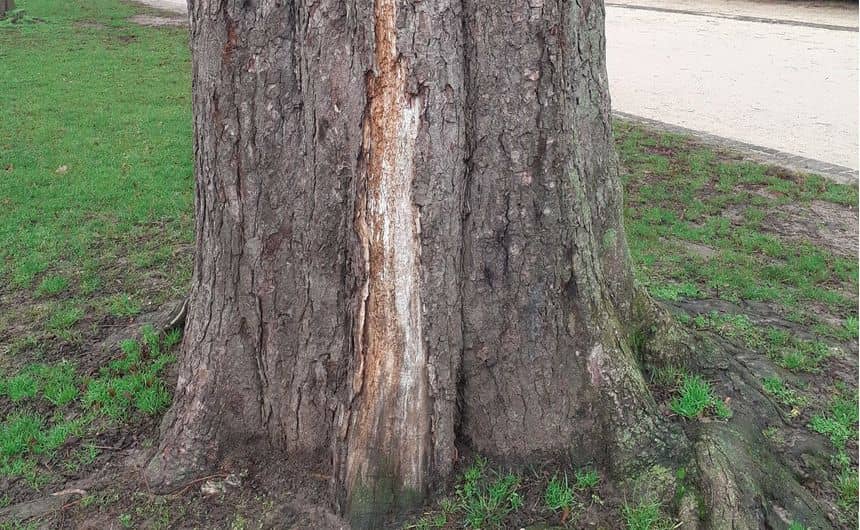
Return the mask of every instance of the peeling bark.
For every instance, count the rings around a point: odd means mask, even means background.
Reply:
[[[360,518],[368,502],[383,494],[398,496],[401,490],[414,492],[417,497],[426,485],[430,425],[426,351],[423,343],[420,284],[420,212],[412,198],[416,142],[423,103],[421,95],[407,94],[405,68],[396,47],[396,6],[394,0],[379,0],[375,5],[375,72],[368,81],[369,108],[364,129],[364,155],[368,163],[357,202],[356,227],[365,267],[355,331],[355,362],[353,370],[344,480],[351,497],[349,511]],[[392,488],[395,483],[398,491],[378,492],[377,487]],[[382,482],[370,477],[387,477]]]

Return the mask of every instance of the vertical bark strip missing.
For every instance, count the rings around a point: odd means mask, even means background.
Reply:
[[[367,167],[362,196],[357,199],[356,226],[365,261],[365,280],[357,320],[355,343],[356,365],[353,381],[353,408],[347,445],[346,484],[349,497],[349,512],[358,525],[371,523],[387,505],[408,502],[409,492],[420,492],[424,487],[430,440],[430,412],[427,383],[427,358],[422,336],[420,290],[420,213],[412,198],[415,146],[423,104],[422,97],[407,94],[405,69],[397,51],[396,0],[377,0],[374,5],[376,74],[369,78],[367,89],[369,111],[364,123],[364,145]]]

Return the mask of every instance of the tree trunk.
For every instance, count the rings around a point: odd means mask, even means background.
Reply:
[[[0,16],[4,15],[9,11],[14,10],[15,6],[14,0],[0,0]]]
[[[191,2],[195,130],[197,241],[193,286],[174,407],[165,419],[159,453],[149,466],[150,483],[168,485],[215,466],[238,453],[273,448],[331,473],[335,502],[357,526],[374,527],[386,510],[418,501],[430,486],[450,475],[460,446],[515,463],[550,455],[622,469],[635,458],[648,462],[640,447],[659,447],[656,409],[626,340],[635,298],[621,217],[621,192],[611,134],[602,3],[541,0],[522,2],[379,0],[373,2],[249,0]]]

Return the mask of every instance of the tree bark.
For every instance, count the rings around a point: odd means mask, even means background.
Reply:
[[[4,15],[9,11],[14,10],[15,6],[14,0],[0,0],[0,16]]]
[[[148,471],[151,484],[171,485],[239,453],[274,448],[331,473],[334,503],[359,527],[374,527],[387,510],[419,501],[429,487],[450,476],[460,446],[515,463],[550,455],[622,469],[635,459],[643,466],[664,449],[654,404],[627,341],[633,310],[634,288],[621,218],[621,191],[612,143],[601,2],[556,0],[522,2],[386,0],[371,2],[253,0],[191,1],[196,171],[196,260],[175,403],[164,422],[162,441]]]

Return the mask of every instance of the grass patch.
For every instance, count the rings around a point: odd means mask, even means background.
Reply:
[[[823,341],[799,339],[786,330],[767,326],[757,326],[744,314],[721,314],[713,312],[707,315],[698,315],[691,320],[695,328],[713,331],[727,338],[739,340],[749,348],[766,354],[782,367],[797,372],[818,372],[822,363],[831,353],[831,348]]]
[[[670,301],[693,298],[720,298],[731,301],[752,300],[795,306],[804,302],[818,302],[838,316],[856,316],[856,296],[844,294],[857,291],[858,271],[856,259],[839,256],[811,241],[784,240],[776,233],[765,231],[772,225],[767,221],[782,214],[786,205],[808,205],[813,199],[852,207],[856,205],[857,187],[832,183],[818,176],[785,174],[754,163],[723,160],[712,150],[681,139],[653,133],[626,122],[615,122],[614,127],[618,151],[625,170],[625,223],[632,257],[640,271],[640,279],[655,297]],[[839,285],[848,285],[847,292]]]
[[[856,440],[858,436],[858,402],[856,394],[852,396],[840,395],[833,399],[825,413],[816,415],[810,420],[810,428],[815,431],[828,437],[836,448],[843,449],[849,440]]]
[[[727,419],[731,417],[732,413],[728,406],[721,400],[715,397],[709,383],[705,381],[699,376],[684,375],[677,391],[678,396],[670,401],[670,409],[675,413],[686,418],[696,418],[702,416],[709,411],[721,419]]]
[[[54,451],[65,443],[69,436],[81,434],[88,418],[79,418],[72,420],[61,420],[51,424],[42,416],[36,413],[11,413],[0,426],[0,475],[12,476],[22,475],[32,480],[35,479],[34,460],[27,457],[38,456],[51,456]]]
[[[697,287],[691,283],[687,282],[680,284],[674,284],[650,285],[647,286],[650,294],[655,298],[662,300],[673,301],[677,301],[683,299],[693,299],[701,297],[701,293]]]
[[[579,490],[586,490],[595,488],[600,480],[599,473],[593,469],[586,468],[575,471],[576,487]]]
[[[488,469],[486,460],[480,457],[464,472],[461,483],[457,486],[456,493],[459,506],[463,513],[466,527],[479,529],[488,528],[501,528],[504,521],[508,514],[521,508],[523,504],[523,499],[517,491],[521,479],[512,473],[500,474]]]
[[[164,381],[159,377],[166,366],[176,359],[166,351],[179,342],[179,331],[170,332],[161,342],[151,328],[144,328],[142,342],[129,340],[122,343],[123,356],[102,369],[99,377],[91,381],[83,398],[83,403],[112,419],[127,419],[131,413],[135,411],[154,416],[162,412],[169,406],[171,397]]]
[[[0,31],[0,91],[6,100],[0,111],[0,196],[4,200],[0,213],[0,275],[20,287],[28,287],[49,265],[58,272],[39,281],[39,293],[58,293],[70,286],[60,279],[82,269],[85,261],[94,257],[104,268],[113,266],[109,253],[97,252],[104,243],[131,242],[135,237],[148,233],[157,239],[171,236],[171,229],[163,232],[156,226],[140,229],[160,220],[187,222],[192,196],[191,120],[187,40],[183,28],[142,28],[126,21],[135,8],[112,0],[73,0],[58,3],[52,0],[20,0],[17,5],[31,15],[47,22]],[[98,20],[100,24],[79,25],[75,22]]]
[[[47,276],[42,280],[37,289],[36,296],[49,296],[58,294],[66,289],[69,285],[68,279],[62,276]]]
[[[771,377],[762,379],[762,386],[766,393],[772,396],[780,403],[793,409],[798,409],[805,406],[808,402],[807,398],[797,393],[778,377]]]
[[[667,530],[677,527],[674,523],[662,513],[661,506],[657,501],[643,501],[634,505],[625,503],[622,507],[622,515],[625,526],[628,530]]]
[[[40,393],[46,401],[55,406],[64,406],[76,398],[78,394],[78,382],[75,372],[75,366],[68,362],[62,362],[51,366],[40,364],[29,365],[21,372],[6,379],[0,379],[0,397],[6,395],[11,401],[16,402],[36,398]]]
[[[123,293],[114,296],[110,299],[110,303],[109,307],[111,315],[118,317],[129,317],[137,315],[141,312],[141,305],[128,294]]]
[[[100,424],[99,419],[129,422],[133,420],[135,414],[156,415],[164,411],[172,399],[163,377],[164,368],[175,360],[168,351],[179,343],[180,336],[177,330],[161,338],[150,328],[144,328],[141,341],[129,340],[122,343],[122,355],[104,367],[97,378],[82,378],[72,363],[62,362],[54,365],[38,364],[27,365],[21,372],[0,380],[0,398],[7,398],[14,404],[43,400],[53,412],[51,417],[17,407],[0,425],[0,476],[23,476],[37,487],[40,479],[36,471],[37,462],[52,458],[55,451],[66,443],[71,436],[81,438]],[[95,459],[97,452],[93,446],[83,444],[57,465],[66,470],[75,469],[91,464]],[[78,391],[83,385],[85,392]]]
[[[572,487],[569,485],[566,473],[561,479],[557,474],[552,478],[547,485],[544,495],[544,504],[549,511],[568,513],[573,509],[575,501],[575,495]]]
[[[47,328],[52,331],[57,332],[63,332],[69,330],[82,319],[84,315],[84,311],[79,307],[72,305],[70,306],[60,307],[53,312],[47,322]]]

